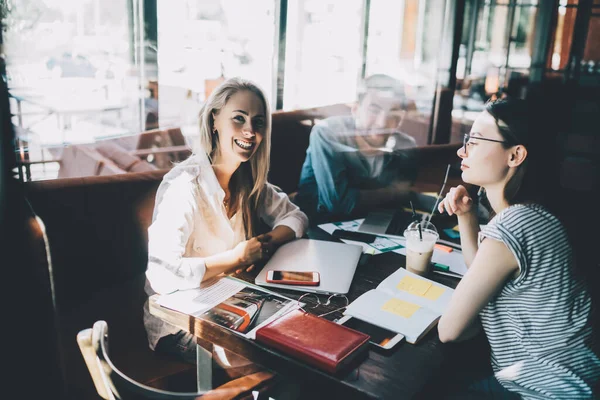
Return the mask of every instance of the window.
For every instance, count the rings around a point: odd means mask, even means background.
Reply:
[[[361,71],[362,59],[361,36],[363,0],[307,0],[288,2],[288,12],[286,40],[284,98],[283,107],[287,110],[351,102],[355,101],[357,86]]]
[[[26,180],[59,177],[64,145],[96,147],[97,142],[111,141],[158,168],[184,156],[183,147],[193,148],[198,137],[198,111],[210,92],[227,77],[240,76],[257,82],[269,96],[272,105],[282,104],[285,110],[333,106],[318,116],[333,112],[348,113],[357,98],[358,84],[363,77],[383,73],[401,80],[412,108],[403,120],[402,130],[422,145],[446,142],[449,128],[451,142],[459,142],[490,96],[504,90],[523,97],[528,86],[543,79],[576,79],[583,85],[595,85],[600,73],[597,40],[599,30],[600,2],[517,0],[480,0],[435,2],[415,0],[293,0],[181,0],[167,1],[145,0],[0,0],[7,13],[4,23],[8,81],[17,136],[18,157],[26,168],[21,172]],[[453,14],[465,6],[460,47],[453,47],[454,30],[461,20]],[[169,158],[152,152],[154,147],[171,147]],[[280,8],[286,11],[285,32],[279,32]],[[157,127],[162,134],[140,135]],[[456,86],[449,72],[453,72],[456,66]],[[279,38],[284,38],[286,46],[278,47]],[[92,174],[102,171],[94,166]]]
[[[212,89],[225,78],[240,76],[258,83],[269,96],[272,92],[274,51],[275,47],[275,2],[271,0],[246,1],[242,0],[214,1],[198,0],[183,0],[179,1],[158,1],[158,23],[159,109],[161,126],[182,126],[185,135],[195,139],[197,131],[197,117],[200,106]]]
[[[537,16],[539,10],[538,1],[533,0],[501,1],[469,2],[465,12],[465,19],[457,69],[457,90],[454,97],[453,122],[451,142],[456,143],[460,142],[463,134],[469,131],[474,119],[483,109],[484,103],[493,95],[502,90],[510,89],[512,94],[522,97],[529,81],[529,73],[532,63],[532,56],[535,46],[541,46],[533,43]]]
[[[415,103],[416,110],[411,111],[404,120],[401,129],[414,138],[419,146],[427,144],[431,113],[437,77],[438,57],[443,43],[444,9],[429,2],[410,1],[390,2],[383,0],[370,0],[370,17],[367,43],[366,76],[382,73],[395,77],[404,83],[407,96]]]
[[[139,133],[143,128],[143,103],[145,83],[141,81],[142,76],[152,77],[153,70],[141,71],[143,64],[136,54],[140,47],[132,23],[128,18],[128,0],[84,0],[67,2],[56,0],[20,0],[5,2],[8,12],[4,22],[7,63],[7,79],[17,136],[19,159],[26,164],[26,179],[45,179],[55,177],[60,163],[51,161],[60,159],[64,144],[90,143],[110,137]],[[137,10],[132,10],[134,19],[138,17]]]

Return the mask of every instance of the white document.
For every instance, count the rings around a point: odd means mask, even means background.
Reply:
[[[398,249],[404,247],[405,240],[403,237],[379,235],[373,243],[368,243],[343,239],[341,240],[345,243],[361,246],[363,248],[362,252],[366,254],[370,254],[374,255]],[[340,229],[348,231],[357,231],[364,219],[357,219],[349,221],[331,223],[327,223],[319,225],[320,228],[330,234],[337,229]]]
[[[289,311],[298,307],[298,302],[275,293],[232,277],[222,277],[202,284],[200,288],[180,291],[161,296],[157,299],[157,304],[216,324],[250,339],[254,339],[256,330],[281,316]]]
[[[435,326],[448,305],[454,290],[448,287],[400,268],[379,284],[376,289],[370,290],[362,295],[347,307],[345,314],[404,335],[408,343],[417,343],[430,329]]]
[[[156,303],[161,306],[194,316],[198,316],[224,300],[232,296],[242,290],[246,285],[236,280],[230,279],[214,279],[202,284],[200,288],[194,289],[177,291],[167,295],[160,296]]]

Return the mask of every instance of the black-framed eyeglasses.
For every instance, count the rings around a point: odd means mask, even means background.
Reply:
[[[321,302],[317,294],[313,293],[306,293],[301,296],[297,299],[298,306],[302,311],[307,312],[307,310],[303,307],[314,309],[320,306],[332,306],[336,307],[335,309],[318,315],[320,317],[336,312],[340,311],[344,309],[348,306],[349,302],[348,298],[345,295],[337,294],[330,295],[325,302]],[[302,304],[301,300],[309,301],[315,305],[309,306],[306,303]],[[332,300],[335,302],[338,298],[341,302],[341,304],[333,305]]]
[[[503,140],[500,140],[485,138],[478,136],[472,136],[471,133],[465,133],[463,139],[463,147],[466,153],[467,149],[467,146],[468,142],[472,139],[488,141],[493,142],[508,144],[508,142]]]
[[[463,138],[463,147],[467,149],[467,143],[472,139],[480,140],[484,140],[490,142],[503,143],[507,144],[509,143],[505,140],[490,139],[479,136],[474,136],[469,133],[465,133],[465,135]]]

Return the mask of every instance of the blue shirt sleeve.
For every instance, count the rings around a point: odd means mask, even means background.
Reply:
[[[339,213],[348,214],[353,210],[357,202],[359,194],[358,189],[351,187],[349,183],[349,172],[343,154],[345,150],[356,151],[355,149],[345,149],[345,145],[336,140],[335,134],[325,125],[315,125],[311,132],[308,152],[312,163],[312,169],[316,183],[316,188],[318,195],[318,203],[319,211],[327,211],[333,213]]]

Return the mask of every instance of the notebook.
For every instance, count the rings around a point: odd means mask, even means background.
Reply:
[[[400,268],[384,280],[374,289],[363,294],[348,306],[344,314],[349,315],[377,326],[403,334],[409,343],[416,343],[435,326],[448,305],[454,290],[448,287]]]
[[[329,294],[344,294],[348,293],[357,266],[362,252],[362,246],[335,242],[307,239],[298,239],[285,244],[276,251],[255,279],[255,284],[263,286],[277,287],[282,289]],[[284,285],[266,282],[267,272],[271,270],[290,271],[315,271],[320,273],[320,286],[306,286]]]
[[[369,339],[368,335],[305,312],[300,310],[294,310],[263,327],[258,329],[256,333],[256,340],[270,347],[274,348],[306,363],[330,373],[335,374],[350,364],[368,349]]]

